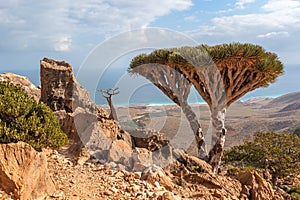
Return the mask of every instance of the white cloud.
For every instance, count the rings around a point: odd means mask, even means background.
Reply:
[[[246,4],[249,4],[255,2],[255,0],[238,0],[235,4],[236,7],[240,9],[244,9]]]
[[[58,52],[70,51],[71,46],[72,42],[71,36],[66,35],[62,35],[60,36],[55,40],[54,41],[54,50]]]
[[[277,32],[281,34],[284,32],[289,32],[286,30],[299,30],[300,26],[300,1],[298,6],[298,4],[291,0],[270,0],[261,8],[268,9],[268,12],[264,13],[243,14],[219,17],[214,18],[211,20],[212,24],[211,26],[199,27],[198,31],[199,35],[203,35],[203,31],[208,34],[207,29],[211,31],[209,34],[212,35],[225,34],[229,36],[236,36],[238,39],[240,36],[245,38],[247,35],[252,36],[262,35],[266,33]],[[287,6],[282,6],[282,9],[277,9],[275,5],[283,4],[287,1]],[[192,33],[196,34],[197,30]]]
[[[233,42],[247,42],[261,45],[267,49],[280,55],[283,52],[292,51],[296,52],[295,54],[300,54],[299,46],[300,40],[299,36],[300,34],[300,1],[288,0],[269,0],[256,11],[249,14],[239,14],[231,15],[227,14],[226,16],[212,18],[211,25],[201,26],[194,30],[185,32],[190,36],[196,39],[200,43],[215,44]],[[285,63],[290,63],[290,60],[296,60],[292,57],[285,58]],[[292,54],[287,54],[285,55],[289,56]]]
[[[271,0],[266,4],[262,7],[262,8],[267,11],[279,11],[286,10],[295,9],[299,8],[300,4],[300,2],[295,0]]]
[[[265,34],[261,34],[256,37],[260,38],[273,38],[288,37],[289,35],[289,33],[284,31],[282,32],[270,32]]]
[[[190,22],[197,21],[197,17],[192,15],[193,16],[190,16],[184,17],[184,20]]]
[[[78,0],[53,0],[49,1],[31,0],[26,1],[20,0],[10,0],[0,3],[0,35],[2,39],[0,42],[0,49],[20,49],[24,48],[24,43],[29,48],[37,50],[58,51],[67,51],[71,50],[70,45],[74,45],[81,42],[92,43],[90,42],[98,43],[106,36],[115,34],[132,29],[147,27],[151,22],[155,21],[158,17],[166,15],[173,11],[182,11],[192,7],[192,0],[150,0],[146,2],[138,0],[88,0],[84,1]],[[62,36],[68,36],[68,40],[62,41]],[[85,48],[80,44],[77,45]],[[24,31],[27,34],[23,35]]]

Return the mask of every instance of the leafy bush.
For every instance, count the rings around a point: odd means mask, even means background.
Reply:
[[[229,150],[224,152],[223,162],[226,164],[229,164],[240,167],[251,166],[264,169],[269,169],[273,179],[273,183],[276,183],[277,178],[283,178],[286,176],[300,174],[300,139],[297,135],[289,133],[276,134],[276,133],[271,132],[269,133],[260,133],[256,134],[252,142],[244,141],[243,145],[233,147]]]
[[[234,176],[238,174],[241,170],[241,168],[236,167],[232,167],[232,166],[226,170],[226,175],[230,176]]]
[[[37,103],[34,99],[29,97],[20,86],[16,86],[11,83],[5,82],[0,82],[0,143],[7,143],[21,141],[28,143],[37,150],[41,150],[41,148],[46,147],[57,149],[64,145],[68,142],[66,134],[64,134],[60,128],[58,121],[50,108],[42,103]]]
[[[297,188],[293,188],[287,191],[287,193],[288,193],[297,198],[300,198],[300,188],[299,187]]]

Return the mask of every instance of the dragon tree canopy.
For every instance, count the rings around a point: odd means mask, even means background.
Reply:
[[[234,102],[247,93],[259,87],[266,87],[277,79],[277,77],[284,73],[283,65],[275,53],[267,52],[262,46],[251,44],[232,43],[230,44],[223,44],[214,46],[202,45],[191,47],[186,47],[163,49],[156,50],[149,54],[141,54],[137,56],[132,60],[128,71],[132,74],[138,73],[137,67],[152,64],[158,64],[165,65],[171,68],[175,69],[189,79],[201,96],[207,102],[210,107],[217,104],[221,104],[227,107]]]

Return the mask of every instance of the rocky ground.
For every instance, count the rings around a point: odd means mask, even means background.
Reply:
[[[138,172],[134,173],[123,170],[114,163],[109,163],[103,164],[91,161],[83,164],[75,164],[55,151],[48,154],[48,165],[49,171],[53,179],[56,184],[57,190],[54,194],[47,197],[46,199],[155,199],[162,196],[174,196],[172,194],[157,182],[154,185],[140,179],[142,174]]]
[[[164,200],[187,199],[213,200],[216,199],[248,199],[252,189],[256,189],[253,193],[257,197],[253,199],[281,199],[281,195],[275,192],[261,177],[255,178],[257,174],[246,173],[241,175],[241,181],[222,175],[214,175],[210,173],[201,173],[189,171],[177,163],[168,167],[165,171],[158,167],[154,167],[143,172],[129,172],[124,170],[124,166],[113,163],[102,163],[98,160],[89,160],[85,162],[86,158],[82,158],[75,162],[56,151],[47,151],[48,165],[49,173],[53,180],[56,186],[56,192],[46,197],[46,199],[127,199],[153,199]]]

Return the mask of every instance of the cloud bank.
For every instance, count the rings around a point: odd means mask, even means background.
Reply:
[[[31,0],[26,1],[20,0],[10,0],[0,2],[0,34],[1,38],[0,47],[0,51],[15,50],[24,50],[29,49],[39,51],[41,50],[62,52],[67,51],[72,51],[73,47],[77,48],[81,45],[79,41],[86,42],[91,42],[91,37],[96,37],[98,43],[103,39],[103,35],[107,37],[120,32],[138,28],[146,27],[157,18],[168,14],[173,11],[182,11],[187,9],[192,6],[192,0],[151,0],[146,2],[137,0],[128,1],[122,0],[88,0],[84,1],[78,0],[53,0],[49,1]]]

